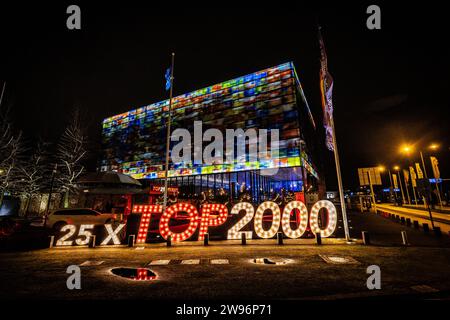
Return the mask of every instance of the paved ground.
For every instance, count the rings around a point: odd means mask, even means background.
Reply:
[[[283,246],[276,245],[274,240],[255,240],[244,246],[227,242],[211,242],[211,246],[205,247],[193,242],[188,242],[168,248],[163,245],[147,245],[144,249],[126,248],[105,248],[49,249],[24,252],[0,252],[0,299],[26,298],[31,299],[151,299],[155,298],[172,299],[223,299],[232,298],[261,299],[325,299],[386,297],[393,298],[439,298],[446,299],[450,297],[450,241],[445,237],[439,239],[391,221],[378,215],[354,213],[350,215],[351,232],[356,238],[363,227],[370,232],[374,246],[364,246],[358,243],[350,245],[331,239],[325,239],[323,246],[313,245],[310,240],[287,241]],[[149,282],[140,282],[120,278],[110,273],[112,267],[146,267],[152,260],[172,260],[168,265],[149,266],[157,275],[157,279]],[[70,290],[66,289],[66,268],[73,264],[79,265],[86,261],[104,261],[99,266],[82,266],[82,290]],[[366,286],[366,267],[374,264],[380,266],[382,275],[382,290],[369,291]],[[358,264],[328,264],[319,255],[350,257],[356,260]],[[289,263],[282,265],[260,265],[252,263],[253,259],[263,257],[275,259],[289,259]],[[400,233],[406,228],[410,236],[411,247],[402,247]],[[229,264],[212,264],[210,259],[227,259]],[[181,260],[200,259],[199,264],[182,264]]]

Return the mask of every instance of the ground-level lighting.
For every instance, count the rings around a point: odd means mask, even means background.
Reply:
[[[274,258],[256,258],[251,261],[256,264],[276,265],[281,265],[286,264],[291,262],[291,260],[290,259]]]
[[[132,280],[139,281],[146,281],[155,280],[156,278],[156,274],[149,269],[143,268],[113,268],[112,270],[111,268],[111,273],[117,276],[118,276]]]

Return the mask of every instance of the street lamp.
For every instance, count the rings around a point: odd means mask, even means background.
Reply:
[[[434,143],[433,143],[429,146],[429,150],[430,149],[434,151],[438,149],[439,147],[439,145]]]
[[[400,149],[400,151],[408,156],[413,152],[414,148],[412,145],[408,144],[403,144]]]
[[[403,154],[405,154],[408,159],[408,166],[410,165],[409,158],[414,149],[414,148],[412,145],[408,144],[403,144],[400,149]],[[404,179],[408,202],[411,206],[411,201],[409,193],[408,182],[407,177],[404,172]],[[414,185],[412,184],[413,191],[415,200],[415,204],[417,204],[417,200],[415,194]],[[408,176],[409,176],[408,170],[407,172]],[[411,175],[411,179],[413,178]]]

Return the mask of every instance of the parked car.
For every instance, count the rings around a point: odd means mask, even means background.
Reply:
[[[61,229],[63,225],[70,224],[76,224],[74,225],[87,224],[102,225],[116,222],[118,214],[108,213],[101,213],[97,211],[87,208],[70,208],[68,209],[59,209],[51,211],[47,217],[45,224],[45,227],[50,228],[57,231]]]

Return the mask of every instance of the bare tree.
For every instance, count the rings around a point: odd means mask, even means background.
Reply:
[[[31,202],[35,196],[39,195],[41,191],[45,188],[49,176],[48,157],[47,149],[49,144],[39,140],[35,150],[30,157],[21,161],[18,167],[19,173],[21,177],[20,182],[20,194],[25,201],[25,215],[29,214],[28,213]]]
[[[87,141],[86,130],[82,123],[79,109],[75,109],[72,114],[70,123],[61,137],[57,149],[58,171],[57,177],[56,177],[59,187],[64,194],[64,207],[68,207],[70,193],[76,191],[76,182],[79,176],[83,173],[85,169],[82,162],[86,155],[86,145]]]
[[[20,180],[20,176],[18,173],[18,165],[19,159],[24,150],[23,149],[21,133],[14,135],[11,127],[11,123],[9,119],[9,106],[4,111],[1,103],[3,99],[5,85],[3,85],[0,101],[0,210],[3,204],[4,196],[6,192],[13,194],[17,191],[18,184]]]

